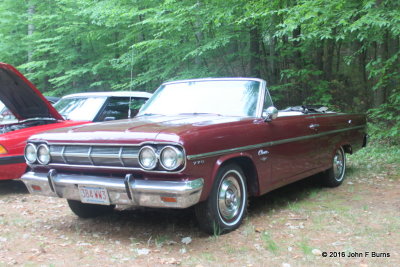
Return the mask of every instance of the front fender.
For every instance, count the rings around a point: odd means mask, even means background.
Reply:
[[[203,200],[207,199],[211,191],[214,184],[215,179],[221,166],[236,159],[242,158],[246,158],[253,162],[254,162],[252,155],[246,152],[241,152],[237,153],[226,155],[221,156],[216,159],[212,170],[211,175],[207,181],[209,184],[203,188],[202,199]],[[256,178],[256,180],[258,186],[258,181]]]

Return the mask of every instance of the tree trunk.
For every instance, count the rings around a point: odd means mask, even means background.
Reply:
[[[389,57],[389,33],[387,29],[386,31],[384,37],[383,43],[378,46],[378,53],[380,56],[383,65],[388,59]],[[387,87],[385,83],[382,83],[382,86],[376,89],[375,92],[374,101],[374,105],[375,107],[379,107],[381,105],[386,102],[386,95]]]
[[[276,38],[272,35],[274,34],[270,33],[269,38],[270,38],[269,55],[269,61],[268,59],[269,64],[269,68],[270,84],[275,84],[277,79],[276,75],[275,60],[275,50]]]
[[[339,40],[337,44],[336,57],[337,57],[336,60],[336,74],[338,74],[340,69],[341,53],[342,42],[340,41]]]
[[[27,11],[29,24],[28,25],[28,31],[27,33],[29,38],[34,32],[35,30],[35,27],[32,21],[33,17],[35,13],[35,6],[30,4]],[[31,62],[32,60],[33,51],[33,47],[30,45],[29,44],[28,57],[28,62]]]
[[[328,39],[326,42],[326,50],[325,65],[324,63],[325,71],[324,69],[325,75],[325,79],[328,81],[332,80],[332,70],[334,54],[334,50],[335,44],[333,39]]]
[[[261,38],[258,26],[254,26],[250,31],[250,68],[249,73],[250,71],[250,76],[255,77],[260,77],[260,56],[261,52],[260,49],[260,38]]]
[[[322,40],[318,43],[320,44],[317,46],[315,62],[317,69],[321,71],[322,73],[324,70],[324,63],[323,59],[324,55],[324,40]]]
[[[297,40],[300,36],[301,32],[301,27],[299,26],[293,31],[292,35],[295,40],[293,43],[294,53],[294,62],[295,68],[296,70],[300,70],[304,68],[301,50],[300,49],[300,42],[301,41]],[[309,94],[307,89],[308,89],[304,84],[302,80],[298,81],[294,81],[297,85],[296,91],[294,92],[297,92],[297,96],[295,98],[297,103],[300,103],[306,99],[307,99],[308,95]]]
[[[196,39],[197,47],[200,47],[201,45],[202,40],[204,39],[203,34],[201,31],[201,26],[202,24],[200,18],[195,18],[194,26],[195,28],[195,35]],[[202,60],[200,56],[196,56],[195,60],[195,64],[200,67],[202,62]],[[201,3],[200,1],[197,1],[197,5],[200,10],[202,4]]]

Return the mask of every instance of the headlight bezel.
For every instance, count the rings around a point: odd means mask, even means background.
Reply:
[[[28,143],[25,147],[24,152],[24,157],[27,163],[32,164],[34,164],[37,160],[37,147],[36,145],[32,143]],[[35,150],[33,151],[34,159],[32,160],[31,161],[27,155],[27,152],[28,148],[29,148],[31,147]]]
[[[146,170],[153,170],[156,168],[159,161],[159,157],[154,147],[147,145],[142,147],[141,147],[138,153],[138,162],[141,167],[142,168]],[[154,163],[150,166],[147,167],[143,164],[141,160],[141,156],[142,154],[145,149],[149,149],[153,154],[155,158]]]
[[[184,152],[176,147],[175,146],[167,145],[160,150],[159,156],[159,160],[161,165],[165,170],[169,171],[173,171],[177,169],[182,166],[183,166],[185,160],[184,159]],[[176,156],[175,162],[177,163],[174,166],[170,167],[166,166],[165,161],[164,159],[163,161],[163,154],[167,149],[171,149],[175,152]]]
[[[41,144],[37,146],[37,159],[38,163],[43,164],[41,165],[46,165],[50,163],[51,159],[50,150],[48,146],[49,145],[43,144]],[[47,153],[48,159],[47,161],[42,161],[41,158],[40,152],[43,148],[45,149]]]

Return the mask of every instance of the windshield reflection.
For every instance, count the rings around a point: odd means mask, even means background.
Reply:
[[[85,121],[93,121],[98,112],[103,105],[107,98],[108,97],[84,97],[80,98],[74,97],[76,98],[63,98],[57,102],[54,106],[59,113],[66,119],[70,120]]]
[[[163,85],[157,90],[153,96],[143,107],[137,116],[166,115],[192,114],[196,115],[205,114],[216,114],[226,116],[239,116],[252,117],[256,116],[256,110],[259,92],[260,82],[245,80],[236,80],[232,81],[226,80],[221,80],[213,81],[196,81],[180,82]]]

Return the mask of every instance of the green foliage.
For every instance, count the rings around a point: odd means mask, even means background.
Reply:
[[[377,138],[399,139],[400,133],[399,125],[400,43],[400,2],[388,0],[301,0],[297,1],[237,0],[166,0],[162,1],[116,0],[34,0],[22,1],[2,0],[0,4],[2,23],[0,30],[0,60],[16,66],[44,92],[48,95],[61,95],[81,91],[126,90],[130,88],[152,92],[163,81],[186,78],[225,76],[259,76],[267,81],[277,106],[282,109],[289,105],[310,104],[322,104],[337,110],[353,112],[368,112],[373,135]]]
[[[369,111],[369,117],[371,122],[369,125],[370,133],[375,139],[382,140],[386,140],[392,143],[396,144],[400,144],[400,93],[399,91],[392,94],[387,104],[383,104],[377,108],[371,109]]]
[[[354,168],[358,171],[365,172],[367,176],[371,173],[374,173],[375,175],[379,175],[383,173],[389,173],[388,178],[393,179],[399,179],[400,175],[400,171],[398,167],[397,167],[400,162],[400,143],[394,144],[386,142],[385,143],[381,142],[373,141],[368,143],[367,147],[359,151],[353,155],[349,155],[349,163],[351,167],[350,170]]]

